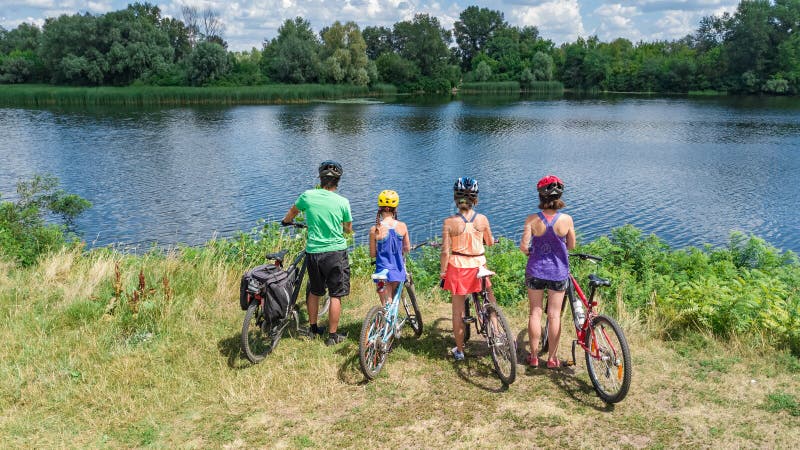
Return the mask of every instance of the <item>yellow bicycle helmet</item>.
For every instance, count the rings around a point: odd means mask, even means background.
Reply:
[[[399,204],[399,195],[395,191],[391,190],[385,190],[379,193],[378,200],[378,207],[389,207],[396,208]]]

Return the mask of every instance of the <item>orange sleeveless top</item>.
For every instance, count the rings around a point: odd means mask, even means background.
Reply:
[[[486,260],[483,239],[483,232],[475,229],[473,223],[478,214],[476,212],[469,221],[460,212],[459,215],[465,223],[465,227],[462,233],[451,237],[451,250],[448,261],[448,264],[458,268],[476,268],[486,264]]]

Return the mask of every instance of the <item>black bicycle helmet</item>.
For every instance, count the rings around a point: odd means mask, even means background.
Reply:
[[[341,177],[343,171],[342,167],[338,162],[330,160],[326,160],[321,163],[319,167],[319,177],[333,177],[337,178]]]
[[[478,197],[479,190],[478,186],[478,182],[474,179],[470,177],[462,177],[457,179],[455,183],[453,188],[456,195],[460,197],[465,197],[474,199]]]

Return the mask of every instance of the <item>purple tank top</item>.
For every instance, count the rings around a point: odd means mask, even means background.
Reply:
[[[526,276],[553,281],[561,281],[569,278],[569,270],[568,251],[566,245],[566,238],[558,236],[553,228],[554,223],[557,221],[561,214],[557,213],[549,223],[543,213],[539,212],[538,216],[546,226],[546,230],[542,236],[532,236],[528,262],[526,268]]]

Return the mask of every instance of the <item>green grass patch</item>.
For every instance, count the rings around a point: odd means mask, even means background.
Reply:
[[[800,416],[800,405],[794,395],[780,391],[771,393],[766,396],[764,407],[767,411],[774,412],[780,412],[784,411],[793,416]]]
[[[470,93],[492,93],[515,92],[520,92],[521,90],[520,83],[516,81],[506,81],[504,82],[464,82],[459,87],[459,92]]]

